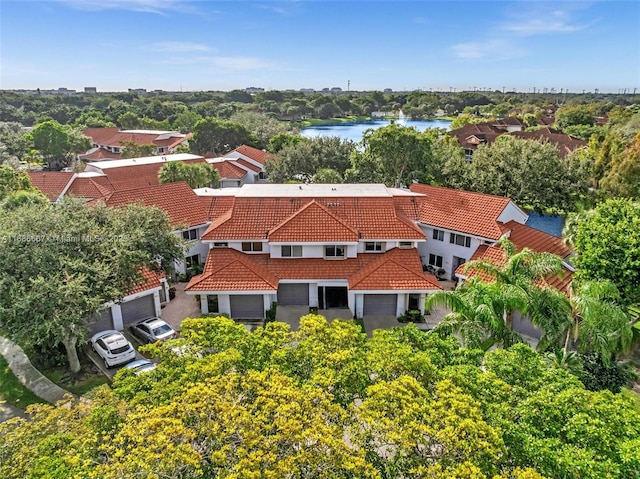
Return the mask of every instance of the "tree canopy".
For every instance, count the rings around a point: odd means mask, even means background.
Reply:
[[[211,187],[216,188],[219,186],[220,178],[216,169],[211,165],[207,163],[193,163],[189,164],[178,161],[173,161],[164,165],[159,172],[159,181],[163,184],[181,181],[185,181],[193,189],[204,187]]]
[[[63,342],[73,373],[79,370],[76,345],[85,341],[88,320],[106,303],[119,300],[126,296],[141,279],[142,270],[169,271],[174,260],[182,257],[182,246],[179,238],[172,233],[165,213],[161,210],[134,205],[114,209],[101,205],[89,207],[77,200],[65,200],[62,204],[49,205],[26,203],[18,207],[6,209],[0,216],[0,329],[25,345],[47,344],[51,347]]]
[[[181,339],[144,347],[145,352],[161,359],[156,370],[137,376],[129,371],[118,372],[112,387],[97,389],[89,400],[69,401],[58,406],[31,406],[29,420],[16,419],[0,424],[0,473],[5,477],[213,477],[299,477],[513,479],[541,479],[545,477],[636,478],[640,469],[640,415],[631,400],[620,394],[587,391],[575,376],[546,362],[525,344],[489,352],[461,349],[453,338],[443,339],[412,326],[376,331],[369,339],[353,321],[335,320],[330,323],[320,315],[302,316],[299,331],[292,333],[284,323],[272,322],[249,333],[243,325],[222,317],[184,320]]]
[[[259,141],[257,137],[245,127],[240,124],[214,118],[203,118],[195,123],[193,127],[193,138],[189,141],[191,150],[195,153],[202,155],[210,153],[221,156],[238,147],[244,144],[251,146],[259,146]]]

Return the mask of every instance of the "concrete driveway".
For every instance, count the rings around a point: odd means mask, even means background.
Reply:
[[[161,312],[161,318],[177,331],[180,331],[182,321],[186,318],[198,318],[201,314],[200,306],[194,296],[188,295],[183,291],[188,283],[173,283],[172,286],[176,288],[176,294],[175,298],[165,305]]]

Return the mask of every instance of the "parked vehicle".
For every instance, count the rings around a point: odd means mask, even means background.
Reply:
[[[131,362],[124,366],[125,369],[130,369],[134,371],[134,374],[138,375],[142,373],[154,370],[156,368],[156,364],[149,360],[145,359],[141,359]]]
[[[157,317],[153,317],[141,321],[130,326],[130,330],[133,335],[144,343],[151,343],[157,341],[161,341],[177,337],[176,331],[164,321]]]
[[[107,368],[132,361],[136,356],[136,351],[128,340],[123,336],[121,332],[114,330],[107,330],[95,334],[91,339],[91,347],[103,360],[106,368]]]

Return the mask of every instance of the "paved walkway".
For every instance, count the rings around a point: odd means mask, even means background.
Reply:
[[[0,354],[4,357],[7,362],[9,367],[18,380],[28,389],[42,399],[50,403],[54,404],[58,401],[63,399],[65,395],[70,393],[52,382],[34,367],[20,346],[6,338],[0,336]]]
[[[177,283],[173,283],[172,286],[176,288],[176,294],[175,298],[165,305],[161,312],[161,318],[165,321],[177,331],[181,330],[181,323],[184,318],[197,318],[201,316],[200,306],[193,295],[188,295],[183,291],[187,284],[188,283],[181,282]]]

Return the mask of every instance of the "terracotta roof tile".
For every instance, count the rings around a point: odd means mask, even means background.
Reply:
[[[509,231],[509,239],[519,251],[526,247],[536,252],[548,252],[559,256],[564,259],[572,253],[572,249],[566,245],[562,239],[514,221],[510,221],[503,226]]]
[[[219,175],[221,179],[235,179],[239,180],[245,177],[247,173],[247,171],[236,164],[235,165],[235,160],[227,160],[223,161],[208,162],[217,170]]]
[[[248,256],[238,251],[228,248],[215,248],[210,250],[203,273],[191,279],[185,289],[187,291],[276,291],[278,284],[278,278],[271,272]]]
[[[192,189],[184,182],[166,184],[127,190],[121,190],[111,193],[104,201],[107,206],[117,207],[140,202],[146,206],[155,206],[167,212],[171,224],[175,226],[183,225],[190,227],[205,224],[208,220],[206,211],[202,203]]]
[[[153,144],[159,147],[164,146],[171,148],[175,147],[189,138],[191,134],[184,135],[178,132],[168,132],[161,134],[154,132],[147,132],[132,130],[118,130],[118,128],[89,128],[83,131],[85,136],[90,137],[95,144],[107,146],[121,146],[125,142],[132,142],[138,145]]]
[[[427,200],[421,203],[418,219],[421,223],[440,228],[466,233],[485,238],[497,240],[501,237],[503,233],[498,222],[499,217],[511,200],[503,197],[420,184],[412,184],[410,190],[427,195]]]
[[[134,294],[138,293],[162,286],[161,280],[166,277],[164,273],[152,271],[147,268],[144,268],[141,273],[142,277],[142,281],[137,284],[128,294]]]
[[[52,201],[56,201],[61,194],[62,194],[74,175],[72,172],[58,172],[44,171],[42,172],[28,172],[32,186],[37,188]]]
[[[272,242],[310,241],[330,242],[334,241],[357,242],[359,238],[358,232],[322,205],[313,200],[272,229],[269,233],[268,239]]]
[[[98,181],[94,178],[88,178],[76,177],[73,181],[66,194],[89,199],[103,198],[109,195],[113,192],[113,188],[110,184],[106,183],[102,180]]]
[[[414,249],[400,249],[396,248],[383,255],[378,259],[359,271],[349,279],[349,289],[354,290],[437,290],[442,289],[434,275],[428,275],[423,272],[422,265],[419,258]]]
[[[225,214],[230,213],[234,203],[235,197],[231,196],[199,196],[200,202],[206,208],[208,220],[213,221]]]
[[[223,223],[213,223],[203,236],[203,240],[264,239],[269,232],[294,215],[313,200],[351,228],[359,233],[362,239],[382,240],[387,239],[415,239],[424,240],[424,235],[420,229],[404,217],[399,217],[396,211],[393,197],[338,197],[320,198],[298,197],[236,197],[231,215]],[[299,231],[297,238],[290,235],[288,241],[309,241],[309,238],[304,231]],[[349,235],[340,241],[347,241],[353,236]]]
[[[231,153],[236,152],[247,157],[264,165],[265,161],[271,156],[268,152],[246,145],[242,145],[237,148],[224,156],[229,156]]]
[[[186,291],[216,291],[271,290],[276,289],[280,279],[295,280],[346,280],[358,290],[429,290],[440,289],[435,277],[423,274],[419,257],[416,249],[395,249],[383,254],[361,254],[357,257],[340,260],[326,260],[322,258],[270,258],[267,254],[250,255],[228,248],[212,248],[209,253],[203,274],[193,278],[187,286]],[[363,275],[361,271],[371,271],[371,279],[368,274]]]
[[[563,158],[573,151],[587,146],[587,142],[562,133],[556,130],[553,130],[548,127],[533,131],[518,131],[510,133],[510,135],[521,139],[535,140],[533,141],[546,142],[555,145],[561,158]]]
[[[259,172],[262,171],[262,168],[247,161],[241,158],[239,158],[235,160],[238,164],[242,165],[251,170],[255,172]]]

